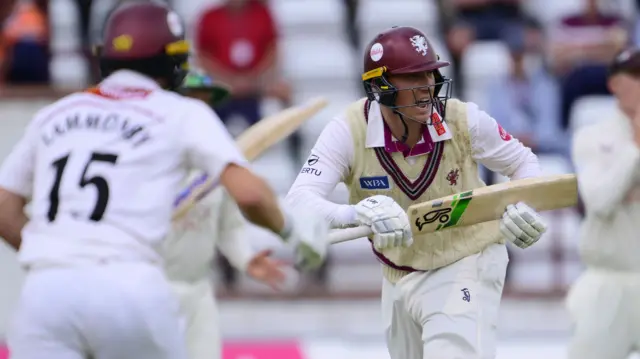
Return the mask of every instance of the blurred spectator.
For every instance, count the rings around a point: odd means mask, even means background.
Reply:
[[[49,25],[47,17],[48,0],[19,0],[15,4],[12,12],[3,24],[0,47],[0,81],[15,85],[46,85],[50,83],[49,63],[50,59],[49,46]]]
[[[357,12],[359,4],[359,0],[343,0],[345,7],[345,24],[346,30],[350,44],[356,51],[360,51],[360,31],[359,27],[357,23]]]
[[[448,14],[446,37],[447,46],[451,54],[455,72],[454,76],[457,90],[462,90],[462,77],[460,71],[460,63],[462,55],[468,46],[475,40],[500,40],[507,29],[515,24],[519,24],[523,18],[520,4],[520,0],[450,0],[440,2],[440,6],[445,8],[441,12]]]
[[[92,69],[91,73],[92,77],[91,82],[97,82],[98,78],[97,73],[98,68],[96,59],[93,55],[91,50],[93,46],[92,40],[90,34],[90,27],[91,11],[93,3],[93,0],[75,0],[78,14],[78,32],[80,36],[81,53],[82,53]]]
[[[640,47],[640,0],[636,0],[635,5],[636,11],[634,15],[635,22],[633,28],[633,41],[634,45]]]
[[[559,98],[559,89],[555,79],[547,70],[543,62],[536,58],[536,52],[539,48],[536,29],[531,27],[519,26],[512,27],[505,37],[505,41],[509,49],[511,60],[511,67],[509,75],[505,78],[499,78],[491,88],[493,93],[489,98],[489,112],[503,127],[536,153],[548,152],[569,156],[569,137],[561,127],[558,110],[560,103]],[[534,60],[529,63],[525,60]]]
[[[291,94],[289,84],[279,76],[278,45],[278,35],[276,26],[268,6],[261,1],[253,0],[227,0],[221,5],[207,9],[201,15],[196,25],[195,40],[198,65],[213,77],[231,86],[232,98],[215,109],[227,126],[234,135],[261,119],[260,106],[262,97],[273,97],[282,101],[285,106],[289,105]]]
[[[600,11],[597,0],[585,0],[585,7],[583,12],[563,18],[560,23],[550,31],[549,60],[552,68],[561,83],[561,122],[566,129],[569,125],[569,116],[574,102],[579,98],[586,95],[605,95],[609,94],[606,84],[606,66],[614,56],[628,41],[627,27],[622,16],[615,14],[605,14]]]

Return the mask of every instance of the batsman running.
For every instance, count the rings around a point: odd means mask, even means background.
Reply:
[[[617,101],[618,109],[605,119],[581,129],[575,134],[572,153],[577,175],[579,192],[583,201],[586,214],[581,230],[579,252],[587,269],[573,285],[567,296],[567,304],[574,326],[574,332],[569,347],[569,359],[627,359],[631,353],[640,350],[640,312],[637,304],[640,297],[640,241],[637,235],[637,222],[640,217],[640,109],[638,101],[640,97],[640,48],[629,48],[620,52],[611,63],[607,85]]]
[[[117,6],[107,19],[99,59],[102,81],[93,88],[69,95],[38,111],[0,168],[0,236],[19,251],[19,262],[27,272],[18,304],[8,329],[7,339],[12,359],[116,358],[121,359],[182,359],[187,355],[182,335],[177,302],[164,272],[160,248],[170,228],[174,198],[183,179],[193,170],[202,171],[225,187],[249,221],[279,235],[282,240],[296,249],[301,266],[318,267],[326,249],[323,232],[326,222],[282,206],[266,182],[248,169],[246,160],[215,113],[203,102],[174,93],[185,77],[189,51],[184,23],[174,11],[159,2],[127,1]],[[29,218],[23,212],[28,201],[32,205]]]
[[[166,272],[172,288],[179,298],[181,312],[185,325],[185,334],[189,359],[214,359],[221,358],[221,343],[217,309],[212,282],[212,269],[216,246],[235,268],[256,280],[277,289],[283,284],[285,277],[282,263],[269,257],[270,251],[266,250],[257,252],[251,247],[246,231],[247,224],[238,206],[223,187],[219,187],[202,199],[183,217],[173,223],[171,230],[163,245]],[[224,100],[229,94],[228,88],[205,75],[193,72],[185,78],[181,92],[186,96],[200,99],[212,106]],[[200,172],[195,171],[184,184],[188,184],[193,177],[200,176]]]
[[[391,359],[476,359],[495,358],[498,313],[508,260],[505,239],[524,249],[537,242],[546,228],[541,216],[523,202],[506,206],[502,220],[415,236],[405,211],[410,205],[485,186],[478,173],[478,163],[513,180],[540,175],[540,167],[536,156],[476,105],[450,98],[451,81],[441,74],[440,69],[450,64],[438,58],[436,51],[422,32],[412,27],[393,27],[377,35],[366,48],[362,78],[367,97],[353,103],[326,126],[287,196],[287,200],[296,205],[304,204],[330,221],[333,227],[370,225],[374,233],[370,238],[374,253],[382,263],[382,312],[388,349]],[[341,180],[349,189],[349,205],[331,203],[326,198]]]

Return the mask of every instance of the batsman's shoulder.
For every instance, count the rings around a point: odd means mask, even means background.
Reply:
[[[60,111],[68,107],[74,103],[80,100],[85,100],[87,96],[84,92],[75,92],[60,98],[57,100],[42,107],[36,111],[32,118],[31,123],[37,126],[51,116]]]
[[[454,106],[468,106],[470,105],[478,107],[478,105],[473,102],[469,101],[464,101],[457,98],[449,98],[447,101],[447,106],[451,105]]]

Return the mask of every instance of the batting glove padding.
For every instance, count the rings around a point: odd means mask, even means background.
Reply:
[[[528,248],[539,240],[542,234],[547,230],[547,226],[540,214],[523,202],[519,202],[514,205],[508,205],[504,213],[500,222],[500,230],[505,237],[519,248]]]
[[[357,220],[361,224],[370,226],[374,234],[373,240],[374,248],[379,249],[398,247],[409,247],[413,242],[412,234],[409,219],[405,210],[390,197],[381,195],[376,195],[365,199],[354,206],[357,214]]]

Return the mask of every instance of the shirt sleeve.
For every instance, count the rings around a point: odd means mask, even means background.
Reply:
[[[480,110],[477,105],[468,102],[468,121],[472,153],[474,159],[492,171],[508,177],[512,180],[540,176],[541,171],[537,157],[531,150],[511,135],[499,125],[497,121],[485,112]]]
[[[183,134],[182,138],[185,143],[187,155],[187,160],[190,167],[202,170],[207,173],[210,177],[218,179],[225,168],[230,164],[236,164],[242,166],[248,166],[248,163],[233,139],[218,116],[207,105],[200,101],[192,100],[190,109],[183,120]]]
[[[246,224],[244,218],[237,205],[225,190],[222,192],[220,210],[215,217],[219,220],[220,235],[218,245],[221,252],[235,268],[242,272],[245,271],[254,254],[254,251],[249,242],[245,232]]]
[[[356,214],[352,206],[333,203],[327,199],[338,183],[342,182],[349,174],[354,153],[352,136],[348,125],[344,119],[337,118],[331,121],[322,132],[286,197],[285,201],[294,207],[303,206],[321,215],[329,221],[332,227],[342,227],[355,224]]]
[[[572,151],[572,155],[577,177],[579,191],[587,212],[604,217],[609,216],[623,200],[631,188],[634,182],[634,177],[640,162],[640,151],[635,143],[624,140],[611,140],[606,143],[599,139],[598,133],[599,127],[588,127],[577,132],[575,136]]]
[[[0,169],[0,186],[10,192],[21,196],[25,198],[30,198],[32,194],[38,137],[35,128],[30,124],[25,132],[6,158]]]

